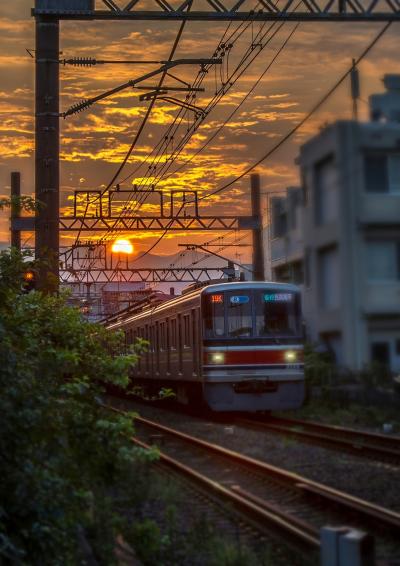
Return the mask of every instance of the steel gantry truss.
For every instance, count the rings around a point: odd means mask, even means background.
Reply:
[[[109,217],[91,218],[83,216],[60,217],[60,231],[99,232],[105,232],[110,231],[114,232],[157,231],[194,231],[198,230],[203,231],[249,230],[255,227],[254,219],[250,216],[207,216],[191,217],[177,216],[168,218],[158,217],[121,216]]]
[[[75,0],[67,3],[59,0],[36,0],[36,6],[33,12],[34,16],[53,15],[60,19],[73,19],[82,20],[86,19],[125,20],[178,20],[243,21],[249,18],[260,21],[273,20],[302,21],[384,21],[400,19],[400,0],[260,0],[260,9],[254,11],[254,5],[248,0],[193,0],[140,0]]]
[[[234,275],[234,270],[225,265],[220,267],[206,267],[200,268],[196,267],[168,268],[118,268],[108,269],[92,267],[86,269],[82,268],[60,271],[60,282],[67,284],[80,283],[133,282],[160,283],[160,282],[191,283],[199,281],[209,281],[221,278],[221,274],[230,275]]]

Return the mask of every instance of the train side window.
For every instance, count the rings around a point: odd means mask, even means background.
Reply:
[[[170,345],[171,349],[176,349],[177,345],[177,320],[175,319],[171,319],[170,322],[170,327],[171,331],[170,336]]]
[[[190,348],[191,346],[190,317],[190,315],[184,315],[183,321],[184,329],[184,347],[186,348]]]
[[[160,325],[160,350],[165,350],[166,342],[166,341],[165,322],[161,322]]]
[[[165,346],[165,350],[168,350],[170,346],[170,336],[169,319],[167,318],[165,325],[166,332],[165,333],[166,339]]]
[[[150,328],[150,338],[149,351],[154,352],[155,350],[155,326],[153,323]]]
[[[193,367],[193,372],[196,376],[198,372],[198,343],[199,337],[197,331],[198,326],[197,322],[199,319],[199,311],[196,311],[196,309],[192,309],[191,314],[191,323],[192,321],[191,328],[192,339]]]
[[[207,338],[222,337],[225,333],[225,306],[224,308],[225,298],[223,293],[216,293],[214,294],[205,294],[202,298],[202,307],[204,324],[205,336]]]

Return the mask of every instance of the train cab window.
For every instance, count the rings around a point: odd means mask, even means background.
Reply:
[[[203,310],[204,322],[205,338],[213,338],[223,336],[225,333],[224,301],[224,294],[220,293],[215,293],[213,294],[205,294],[203,297]]]
[[[227,329],[229,337],[247,337],[252,336],[253,331],[252,322],[252,297],[250,293],[237,292],[233,291],[226,294],[227,310]]]
[[[296,293],[271,291],[267,292],[257,292],[256,307],[256,330],[257,336],[267,336],[273,334],[281,336],[291,336],[300,334],[300,315],[299,298]]]

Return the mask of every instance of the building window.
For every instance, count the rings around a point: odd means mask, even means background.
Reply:
[[[386,366],[390,366],[390,346],[389,342],[375,342],[371,344],[371,362],[377,362]]]
[[[310,186],[309,179],[309,174],[302,170],[301,173],[301,182],[302,202],[303,206],[307,206],[309,199],[309,184]]]
[[[287,223],[286,199],[281,197],[272,197],[270,203],[271,203],[272,229],[272,237],[277,238],[284,236],[287,232],[288,228]]]
[[[308,247],[305,248],[304,257],[304,282],[306,287],[309,288],[311,285],[311,249]]]
[[[274,280],[279,282],[292,283],[298,285],[302,284],[304,282],[303,261],[297,261],[276,267],[274,270]]]
[[[338,199],[337,172],[333,156],[331,156],[316,164],[315,171],[315,182],[314,186],[315,204],[315,221],[317,225],[323,225],[338,219],[338,210],[339,206]]]
[[[400,242],[380,240],[376,241],[367,241],[367,278],[371,281],[395,281],[400,279]]]
[[[320,306],[327,310],[332,310],[340,307],[340,275],[339,256],[337,247],[331,247],[319,251],[318,256],[318,266],[319,278],[318,276],[319,292]]]
[[[342,337],[340,332],[332,332],[330,333],[321,333],[320,335],[322,346],[319,351],[322,353],[324,353],[326,358],[333,363],[339,364],[339,365],[343,363],[343,350]]]
[[[365,157],[365,175],[366,191],[372,193],[400,194],[400,154],[377,154],[367,154]]]
[[[299,208],[301,204],[302,197],[300,189],[294,189],[292,188],[287,190],[287,217],[288,227],[292,230],[296,229],[297,225]]]

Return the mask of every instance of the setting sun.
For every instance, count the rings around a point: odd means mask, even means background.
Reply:
[[[132,254],[134,250],[133,246],[129,240],[122,239],[118,239],[113,243],[112,248],[112,252],[117,253],[119,253]]]

